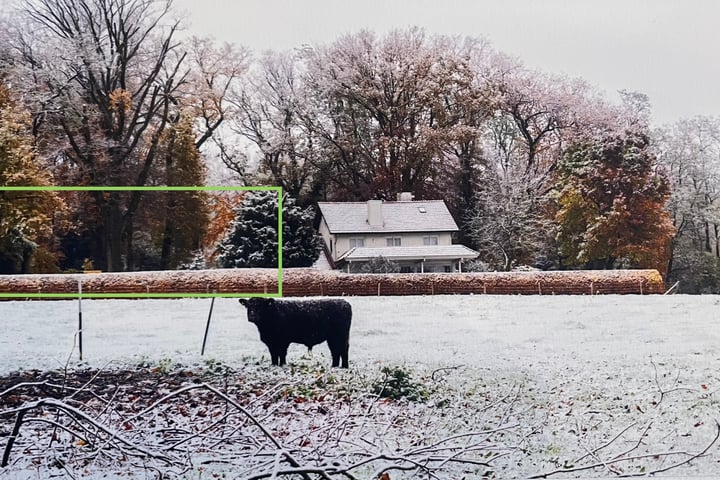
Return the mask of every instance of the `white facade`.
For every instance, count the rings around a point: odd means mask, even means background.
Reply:
[[[348,272],[357,271],[372,257],[382,256],[399,264],[403,272],[451,272],[462,271],[462,262],[477,257],[477,252],[463,246],[452,244],[452,235],[458,228],[444,203],[440,201],[411,201],[406,194],[397,202],[385,202],[381,201],[320,203],[321,219],[319,229],[328,259],[334,266],[341,264]]]
[[[335,261],[344,255],[352,248],[360,246],[370,248],[378,248],[394,246],[401,247],[411,247],[431,245],[452,245],[452,234],[448,232],[412,233],[362,234],[331,234],[325,222],[321,222],[320,233],[327,247],[331,254],[331,258]],[[387,242],[392,241],[392,246]],[[351,240],[354,242],[351,246]]]

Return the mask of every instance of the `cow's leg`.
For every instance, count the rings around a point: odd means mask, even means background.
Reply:
[[[348,339],[338,341],[328,341],[328,345],[330,348],[332,359],[332,367],[337,367],[342,365],[342,368],[349,368],[348,361],[348,357],[349,343]]]
[[[342,367],[345,368],[349,368],[348,360],[349,342],[345,342],[344,346],[341,353],[342,361]]]
[[[274,345],[270,346],[270,344],[268,347],[270,352],[271,360],[271,364],[274,365],[279,365],[279,362],[280,356],[278,347]]]
[[[287,352],[289,345],[290,344],[285,344],[279,348],[278,355],[279,353],[279,365],[281,366],[286,365],[286,360]]]
[[[341,347],[335,342],[328,341],[328,345],[330,349],[332,360],[332,367],[338,367],[340,364],[341,351]]]

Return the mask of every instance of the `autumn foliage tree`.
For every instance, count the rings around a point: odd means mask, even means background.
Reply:
[[[189,260],[194,252],[201,249],[203,240],[210,220],[210,211],[208,194],[203,191],[173,191],[162,194],[164,207],[160,269],[174,269],[180,264]],[[162,143],[162,154],[164,158],[164,184],[170,186],[203,186],[205,182],[205,166],[196,147],[196,140],[191,117],[182,115],[167,131]],[[158,205],[151,205],[152,209]]]
[[[167,133],[185,111],[191,113],[195,147],[199,149],[215,134],[229,114],[224,99],[232,84],[245,67],[246,52],[228,46],[217,50],[210,41],[183,42],[175,37],[181,22],[173,18],[172,0],[24,0],[16,13],[15,22],[22,27],[12,40],[16,57],[11,71],[17,84],[22,86],[33,116],[33,131],[41,152],[55,164],[57,180],[60,184],[99,186],[144,186],[158,184],[156,173],[164,168]],[[134,268],[133,252],[144,193],[138,189],[130,191],[96,191],[90,194],[95,205],[89,212],[97,216],[90,232],[97,246],[94,261],[96,267],[110,272]],[[166,248],[164,265],[171,265]]]
[[[43,256],[47,267],[57,267],[57,253],[54,248],[53,227],[53,214],[61,211],[65,206],[56,193],[44,191],[13,191],[1,190],[0,195],[0,273],[29,273],[33,270],[33,260],[38,260],[37,256]],[[12,90],[0,82],[0,185],[7,187],[35,187],[51,185],[52,179],[47,170],[39,161],[32,143],[31,126],[31,117],[12,96]]]
[[[589,268],[612,268],[618,265],[646,268],[656,268],[662,272],[666,269],[669,252],[669,243],[675,231],[665,206],[670,194],[669,185],[665,176],[656,170],[656,160],[650,151],[648,136],[630,130],[623,135],[612,133],[595,140],[578,143],[567,152],[559,166],[558,185],[562,186],[557,196],[558,210],[555,218],[559,229],[558,238],[559,248],[565,265]]]
[[[20,21],[26,22],[33,33],[27,32],[18,39],[22,53],[19,61],[26,69],[34,71],[35,86],[37,135],[53,135],[52,147],[64,181],[72,184],[98,186],[147,185],[151,170],[158,157],[160,142],[185,73],[182,67],[184,56],[174,39],[177,22],[164,29],[160,23],[167,17],[171,2],[155,2],[147,0],[25,0],[20,11]],[[92,197],[97,206],[98,219],[96,233],[101,252],[95,263],[102,270],[117,271],[126,269],[127,255],[132,243],[132,224],[143,194],[136,190],[131,192],[93,192]],[[54,51],[63,51],[65,55],[54,55]]]

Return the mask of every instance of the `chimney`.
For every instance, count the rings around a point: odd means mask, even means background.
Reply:
[[[367,200],[367,220],[368,224],[372,227],[382,227],[384,222],[382,212],[382,208],[383,200]]]
[[[408,201],[412,201],[413,197],[412,193],[410,192],[402,192],[397,194],[397,201],[407,202]]]

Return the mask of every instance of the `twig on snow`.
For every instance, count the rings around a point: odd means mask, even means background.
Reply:
[[[465,365],[459,365],[447,367],[444,367],[435,369],[431,374],[431,378],[434,382],[435,380],[435,375],[439,373],[452,370],[456,370],[461,368]]]
[[[145,456],[155,458],[162,461],[167,464],[173,464],[172,459],[162,454],[154,452],[141,446],[135,444],[119,435],[118,432],[106,427],[84,412],[61,401],[53,399],[43,399],[30,403],[16,409],[11,410],[17,413],[14,427],[4,451],[0,467],[4,467],[8,465],[10,453],[15,442],[19,434],[25,415],[32,410],[47,406],[51,407],[63,412],[70,417],[77,421],[82,420],[92,425],[99,430],[110,436],[131,449],[136,451]]]
[[[655,406],[659,405],[667,394],[679,391],[699,392],[697,391],[699,390],[686,387],[679,387],[675,386],[679,383],[680,371],[678,371],[674,382],[674,387],[666,390],[661,386],[658,376],[658,370],[657,366],[651,356],[650,358],[650,362],[653,367],[654,371],[654,380],[658,390],[660,394],[660,397]]]
[[[527,478],[532,479],[540,479],[563,473],[570,473],[596,469],[599,468],[606,468],[621,477],[629,477],[648,476],[667,471],[689,463],[690,462],[705,455],[717,442],[720,437],[720,423],[716,422],[716,430],[713,439],[699,452],[694,453],[683,451],[676,451],[656,452],[638,455],[617,457],[607,460],[602,460],[578,466],[565,467],[546,472],[533,475]],[[687,458],[668,466],[657,469],[649,472],[633,473],[626,474],[610,469],[608,465],[651,458],[667,458],[684,454]],[[616,435],[615,439],[620,438]]]

